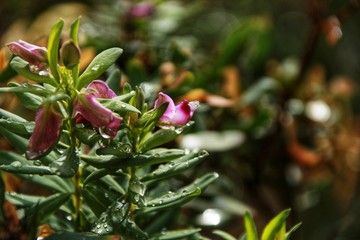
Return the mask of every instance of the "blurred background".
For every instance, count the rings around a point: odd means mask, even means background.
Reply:
[[[97,53],[114,45],[123,48],[124,52],[115,65],[122,70],[122,82],[128,82],[133,86],[141,84],[144,90],[153,93],[163,91],[179,101],[184,99],[201,101],[201,106],[195,115],[195,123],[189,132],[172,144],[188,149],[200,148],[208,150],[212,154],[209,159],[187,175],[194,176],[211,171],[219,172],[220,177],[199,199],[187,205],[179,220],[179,225],[199,226],[210,232],[214,229],[221,229],[238,237],[243,231],[243,215],[246,210],[252,211],[259,231],[274,215],[287,208],[293,209],[287,223],[291,226],[302,221],[301,227],[294,233],[294,239],[318,240],[327,239],[360,239],[358,224],[360,220],[360,187],[358,183],[360,140],[359,128],[360,98],[358,87],[360,79],[360,0],[312,0],[298,1],[276,0],[241,1],[229,0],[216,1],[204,0],[149,0],[145,1],[115,0],[48,1],[44,0],[1,0],[0,7],[0,84],[5,85],[10,79],[24,82],[7,66],[11,56],[4,44],[20,39],[39,45],[46,45],[47,34],[60,17],[65,20],[67,29],[76,17],[81,15],[80,42],[82,49],[82,63],[85,67]],[[34,113],[21,108],[13,95],[0,95],[0,107],[15,111],[29,120],[33,119]],[[15,188],[14,180],[9,178],[6,188]],[[9,148],[5,141],[1,139],[0,148]]]

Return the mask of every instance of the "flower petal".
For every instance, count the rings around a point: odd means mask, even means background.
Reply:
[[[113,98],[117,96],[115,92],[111,89],[109,87],[104,81],[100,80],[94,80],[86,87],[89,88],[96,90],[96,92],[95,96],[98,98],[105,98],[109,99]]]
[[[55,143],[59,136],[62,123],[62,116],[61,114],[54,105],[54,103],[46,103],[41,106],[37,112],[35,120],[35,127],[32,135],[29,140],[29,145],[25,155],[27,159],[34,159],[38,158],[46,152],[47,152],[50,147]]]
[[[199,102],[197,101],[188,102],[187,100],[182,101],[181,103],[175,106],[175,105],[172,99],[167,95],[161,92],[160,92],[158,96],[158,99],[155,101],[154,108],[158,108],[161,105],[166,102],[170,103],[169,104],[165,112],[162,116],[159,121],[159,124],[166,127],[169,126],[180,126],[184,125],[189,122],[195,111],[199,106]]]
[[[20,40],[16,42],[11,42],[7,44],[12,53],[18,56],[29,63],[29,65],[35,66],[36,70],[40,70],[44,69],[47,65],[47,49],[44,47],[40,47],[26,42],[21,40]]]

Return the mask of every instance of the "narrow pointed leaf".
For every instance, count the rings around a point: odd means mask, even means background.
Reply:
[[[51,73],[58,84],[60,80],[58,69],[58,55],[59,47],[61,36],[62,29],[64,25],[64,22],[61,18],[53,27],[49,36],[48,45],[48,57],[49,65],[51,72]]]
[[[153,149],[152,151],[144,154],[135,154],[129,153],[129,156],[126,158],[122,157],[118,157],[110,155],[103,155],[97,156],[81,155],[81,160],[95,167],[100,168],[111,168],[122,169],[133,166],[146,166],[151,165],[168,162],[172,160],[185,154],[185,150],[173,149]]]
[[[83,143],[90,145],[92,145],[98,142],[98,141],[102,139],[102,136],[98,133],[91,129],[81,128],[75,128],[75,136]]]
[[[0,126],[10,131],[11,132],[22,135],[30,135],[33,131],[35,125],[34,122],[21,122],[14,120],[10,119],[6,119],[0,118]]]
[[[106,211],[109,205],[110,206],[111,204],[113,199],[107,198],[104,193],[102,189],[99,189],[95,187],[85,187],[82,192],[83,198],[84,198],[84,202],[90,207],[94,214],[98,217],[100,217],[102,213]]]
[[[41,221],[45,220],[49,215],[56,211],[64,204],[68,201],[71,195],[70,193],[59,193],[55,194],[45,198],[38,203],[36,209],[37,207],[37,213],[40,220]]]
[[[1,205],[0,210],[0,223],[2,223],[3,222],[5,218],[4,213],[4,209],[3,205],[4,207],[5,193],[5,185],[3,179],[2,173],[0,173],[0,207]]]
[[[113,98],[111,99],[97,99],[103,106],[117,113],[121,116],[122,116],[129,112],[134,112],[139,113],[141,114],[140,110],[133,106],[124,102],[117,100],[117,98]]]
[[[55,233],[43,239],[46,240],[89,240],[111,240],[116,239],[116,236],[110,236],[112,235],[104,236],[99,236],[95,234],[89,233],[75,233],[67,232],[64,232],[60,233]]]
[[[140,209],[135,213],[137,217],[154,212],[171,208],[179,207],[189,202],[198,197],[201,193],[201,189],[199,188],[194,188],[189,190],[186,188],[182,188],[174,194],[171,194],[167,193],[161,197],[147,201],[146,202],[146,207]]]
[[[28,139],[26,139],[12,132],[1,126],[0,129],[0,134],[5,137],[8,142],[13,146],[14,146],[17,151],[22,154],[23,152],[24,154],[26,150],[28,145]]]
[[[263,231],[261,238],[261,240],[271,240],[275,239],[276,235],[281,231],[286,219],[290,213],[290,209],[286,209],[273,218],[266,226]]]
[[[244,216],[244,223],[247,236],[247,240],[258,240],[258,235],[256,226],[252,217],[250,213],[248,212],[246,212]]]
[[[19,57],[14,57],[10,63],[11,67],[20,75],[30,80],[32,80],[39,83],[45,83],[49,84],[53,86],[57,86],[58,85],[54,79],[51,76],[41,75],[31,72],[29,68],[28,63]]]
[[[221,230],[214,230],[213,233],[214,234],[220,237],[224,240],[236,240],[236,238],[231,235],[230,234],[225,232]]]
[[[143,177],[141,181],[146,181],[152,183],[159,180],[171,177],[195,166],[204,160],[209,154],[205,151],[201,151],[197,153],[195,153],[195,152],[184,155],[186,156],[181,157],[163,165],[160,165],[157,169]]]
[[[70,37],[71,39],[75,44],[79,49],[78,37],[78,34],[80,22],[81,17],[78,17],[72,24],[70,30]],[[76,82],[79,74],[79,68],[80,64],[78,64],[72,69],[72,73],[74,81]]]
[[[73,184],[70,179],[60,178],[59,176],[51,175],[43,176],[33,175],[33,176],[25,174],[17,174],[17,176],[29,182],[37,184],[46,187],[51,190],[54,191],[63,193],[67,193],[74,192],[74,189]]]
[[[290,240],[290,238],[293,232],[298,229],[301,225],[302,224],[301,222],[297,224],[288,231],[285,235],[285,240]]]
[[[35,166],[32,162],[27,160],[22,156],[16,153],[5,151],[0,151],[0,169],[4,171],[20,174],[33,174],[48,175],[52,175],[53,173],[49,167],[45,166]]]
[[[201,231],[201,229],[200,228],[196,228],[194,229],[186,229],[180,230],[166,231],[162,231],[161,234],[155,235],[155,236],[150,239],[152,240],[170,240],[183,239],[187,239],[192,236]]]
[[[27,122],[27,120],[15,114],[0,108],[0,117],[2,118],[9,119],[20,122]]]
[[[80,90],[80,89],[84,87],[92,81],[92,80],[96,79],[102,74],[113,64],[114,64],[118,57],[122,54],[123,50],[120,48],[111,48],[104,51],[97,55],[77,80],[76,85],[76,89]]]
[[[50,166],[53,172],[59,176],[67,178],[67,177],[71,177],[76,174],[77,171],[79,166],[79,156],[77,151],[74,146],[69,149],[64,153],[66,154],[51,164]]]

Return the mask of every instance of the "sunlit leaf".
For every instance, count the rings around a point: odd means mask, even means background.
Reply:
[[[258,235],[256,226],[254,222],[253,218],[249,212],[246,212],[244,216],[244,222],[247,238],[247,240],[258,240]]]
[[[197,228],[193,229],[187,229],[179,230],[167,231],[163,231],[159,234],[151,238],[151,240],[168,240],[183,239],[187,239],[192,236],[201,231],[201,229]]]
[[[57,86],[57,84],[55,80],[50,76],[37,74],[30,71],[30,69],[28,63],[19,57],[14,57],[10,63],[11,67],[19,74],[28,79],[31,80],[35,81],[39,83],[47,83],[54,86]]]
[[[82,88],[88,84],[93,80],[97,78],[102,74],[113,64],[114,64],[117,59],[121,54],[123,50],[119,48],[111,48],[106,50],[105,50],[96,56],[89,65],[86,69],[80,76],[77,80],[76,85],[76,87],[78,90]]]
[[[159,180],[173,176],[191,168],[198,164],[206,158],[209,154],[205,151],[195,152],[196,151],[186,154],[186,155],[179,158],[175,159],[168,163],[160,165],[157,169],[148,174],[141,179],[143,181],[150,182],[152,183]]]
[[[48,45],[48,57],[49,65],[51,72],[52,75],[58,84],[60,82],[60,78],[58,70],[58,55],[59,47],[61,36],[62,29],[64,25],[64,21],[61,19],[53,26],[49,36]]]
[[[129,112],[131,112],[142,113],[137,108],[131,105],[124,102],[119,101],[117,98],[113,98],[111,99],[98,99],[98,100],[102,105],[111,110],[114,112],[119,113],[120,116],[124,115]]]
[[[54,174],[51,169],[47,166],[39,166],[33,165],[32,161],[29,161],[22,156],[16,153],[5,151],[0,151],[0,169],[4,171],[20,174],[35,174],[46,175],[50,175]]]
[[[231,235],[230,234],[225,232],[221,230],[214,230],[213,233],[218,236],[225,240],[236,240],[236,238]]]
[[[174,129],[168,128],[170,129],[160,129],[153,134],[149,135],[140,145],[139,147],[141,152],[160,146],[175,139],[178,136],[188,129],[192,124],[191,122],[184,126]]]
[[[261,236],[261,240],[274,240],[277,234],[281,231],[286,219],[290,213],[290,209],[286,209],[273,218],[265,227]]]
[[[293,232],[298,229],[301,225],[303,223],[299,223],[297,224],[288,231],[285,235],[285,240],[290,240],[290,238]]]

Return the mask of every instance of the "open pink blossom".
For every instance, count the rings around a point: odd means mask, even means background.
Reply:
[[[175,106],[175,105],[172,99],[167,95],[161,92],[160,92],[156,101],[155,102],[154,108],[157,108],[163,104],[167,102],[168,106],[166,110],[162,116],[159,121],[160,126],[180,126],[184,125],[190,121],[195,111],[199,106],[199,102],[197,101],[193,101],[189,102],[186,100],[184,100],[179,104]]]
[[[25,155],[27,159],[36,159],[40,157],[49,150],[52,145],[56,143],[60,133],[62,122],[63,117],[58,108],[55,102],[45,102],[38,110],[36,114],[35,123],[35,127],[33,132],[29,140],[28,148]]]
[[[94,80],[85,88],[83,88],[76,98],[74,102],[74,109],[73,116],[87,121],[91,123],[93,127],[98,128],[111,138],[115,136],[122,120],[122,118],[116,115],[109,109],[105,107],[99,102],[98,103],[97,98],[112,98],[117,95],[110,89],[106,83],[100,80]],[[76,121],[79,122],[79,120]]]
[[[12,53],[18,56],[29,63],[30,69],[31,71],[36,72],[43,70],[48,67],[47,50],[45,47],[40,47],[26,42],[21,40],[17,41],[8,43],[7,45]]]

